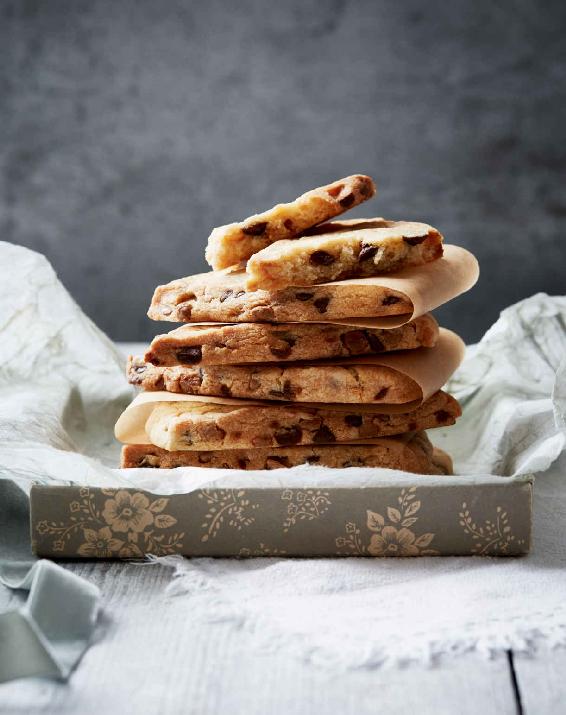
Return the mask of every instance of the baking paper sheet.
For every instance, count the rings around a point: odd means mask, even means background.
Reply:
[[[388,288],[404,294],[413,307],[412,311],[404,314],[369,318],[352,317],[330,320],[302,321],[315,323],[326,322],[342,325],[350,325],[373,328],[391,328],[398,327],[436,308],[470,289],[477,282],[479,275],[479,267],[476,258],[464,248],[445,244],[443,258],[421,266],[409,267],[397,272],[374,277],[348,279],[319,285],[337,286],[371,285]],[[217,323],[196,322],[195,325],[208,325]],[[228,274],[234,268],[225,270]]]
[[[357,411],[389,413],[402,413],[414,410],[441,388],[454,372],[464,357],[465,346],[462,340],[454,332],[441,328],[438,341],[435,347],[392,353],[385,353],[374,356],[362,356],[346,360],[331,360],[323,363],[308,361],[304,364],[369,365],[380,365],[389,367],[411,378],[418,386],[421,392],[421,398],[404,404],[383,404],[379,405],[355,403]],[[118,440],[127,444],[143,444],[149,441],[146,434],[145,425],[153,409],[159,404],[165,402],[191,402],[230,405],[274,405],[273,402],[202,396],[163,392],[141,392],[118,419],[115,429],[115,435]],[[295,403],[297,407],[322,407],[346,411],[352,411],[352,403],[302,403]],[[294,404],[278,402],[274,404]]]
[[[264,484],[300,484],[336,486],[370,485],[379,482],[414,483],[415,475],[389,470],[352,468],[338,471],[314,466],[264,472],[245,473],[195,468],[121,470],[112,467],[119,463],[119,443],[113,439],[113,426],[134,395],[124,376],[124,360],[110,341],[92,324],[64,289],[45,258],[22,247],[0,242],[0,477],[12,479],[27,490],[32,483],[108,486],[128,485],[164,493],[184,492],[223,478],[235,484],[236,480]],[[533,473],[547,468],[564,448],[566,428],[566,362],[562,362],[566,353],[566,298],[540,294],[507,309],[450,381],[448,388],[463,404],[464,414],[454,427],[430,431],[431,441],[455,457],[456,480]]]

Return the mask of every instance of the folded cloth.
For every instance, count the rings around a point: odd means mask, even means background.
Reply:
[[[12,589],[29,591],[28,601],[16,610],[0,614],[0,683],[17,678],[42,676],[63,679],[67,678],[87,647],[95,626],[99,597],[99,588],[48,560],[40,560],[30,566],[30,562],[14,562],[0,563],[0,582]]]

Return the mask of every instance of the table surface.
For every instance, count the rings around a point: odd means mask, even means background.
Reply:
[[[191,620],[190,599],[168,596],[164,591],[171,581],[171,570],[161,565],[141,565],[113,562],[70,562],[68,568],[100,586],[104,604],[97,635],[68,684],[33,679],[0,685],[0,713],[72,713],[104,715],[138,713],[156,715],[228,713],[293,714],[318,713],[363,715],[380,711],[393,715],[401,713],[477,715],[481,713],[523,714],[566,713],[566,649],[546,650],[531,658],[513,651],[490,660],[475,654],[446,659],[433,667],[416,666],[392,670],[350,670],[337,674],[285,652],[260,650],[251,635],[219,620],[204,630]],[[20,605],[21,597],[0,586],[0,612]],[[142,345],[123,345],[123,351],[140,352]]]
[[[17,681],[0,686],[0,713],[72,713],[106,715],[134,713],[164,714],[193,713],[204,715],[211,713],[283,713],[287,715],[324,712],[363,715],[380,711],[392,714],[409,712],[472,715],[480,713],[566,713],[566,650],[545,651],[532,658],[510,652],[489,661],[475,654],[449,659],[431,668],[416,666],[393,670],[350,670],[337,674],[287,653],[258,649],[249,634],[223,622],[213,622],[205,631],[191,620],[189,598],[167,596],[164,592],[171,579],[171,570],[163,566],[105,562],[75,562],[68,567],[102,587],[103,609],[98,636],[67,684],[38,680]],[[15,607],[20,598],[4,589],[0,593],[0,610]]]

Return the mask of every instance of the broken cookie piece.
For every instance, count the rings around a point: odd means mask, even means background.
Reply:
[[[262,213],[250,217],[241,222],[229,224],[214,229],[209,237],[205,255],[207,262],[216,270],[225,268],[246,260],[255,253],[278,240],[295,238],[306,230],[322,222],[326,221],[367,200],[375,194],[376,188],[371,178],[364,175],[353,175],[307,192],[290,203],[280,204]]]
[[[338,410],[330,405],[321,408],[289,404],[257,405],[214,404],[203,402],[161,402],[154,407],[145,425],[148,442],[168,451],[235,449],[321,444],[345,443],[355,440],[365,440],[452,425],[461,414],[459,402],[445,392],[439,391],[412,412],[400,413],[386,413],[356,408]]]
[[[279,290],[292,286],[309,286],[322,283],[360,277],[368,277],[399,270],[406,267],[420,265],[439,259],[443,253],[441,234],[431,226],[422,223],[401,221],[391,221],[378,218],[336,222],[317,227],[309,236],[296,240],[277,241],[252,256],[247,263],[246,271],[247,275],[246,290]]]
[[[438,338],[438,324],[431,315],[426,314],[398,328],[384,329],[326,323],[250,323],[207,325],[184,325],[166,334],[156,336],[144,357],[145,361],[157,366],[230,364],[319,359],[378,353],[434,346]]]
[[[198,467],[251,470],[268,470],[286,468],[306,464],[338,468],[351,467],[366,467],[394,469],[415,473],[430,474],[446,474],[451,472],[450,459],[436,451],[423,431],[410,434],[373,440],[371,444],[351,444],[300,446],[246,450],[236,449],[208,451],[167,451],[153,445],[125,445],[122,450],[121,467],[126,468],[151,467],[156,468]]]
[[[387,366],[372,364],[357,364],[355,359],[337,364],[326,363],[302,364],[222,365],[157,367],[138,358],[130,358],[127,370],[129,382],[148,391],[165,391],[195,395],[229,397],[252,399],[322,403],[326,402],[403,404],[422,399],[422,392],[418,384],[407,375]]]
[[[177,322],[274,322],[336,320],[353,317],[365,317],[398,316],[412,313],[413,305],[410,299],[402,292],[371,282],[340,282],[306,288],[289,288],[275,292],[262,290],[248,291],[245,286],[247,276],[245,268],[237,267],[180,278],[156,289],[147,315],[154,320]]]

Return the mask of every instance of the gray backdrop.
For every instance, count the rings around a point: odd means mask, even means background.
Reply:
[[[45,253],[85,311],[115,339],[142,340],[172,327],[151,322],[144,316],[155,285],[205,268],[203,249],[210,229],[289,199],[314,186],[357,171],[373,175],[379,186],[378,198],[355,214],[418,219],[433,223],[452,241],[476,252],[483,271],[477,288],[438,312],[445,325],[458,329],[468,341],[477,339],[506,305],[538,291],[566,292],[564,247],[566,143],[566,5],[565,1],[421,0],[284,0],[194,1],[56,0],[32,2],[0,0],[0,237]]]

